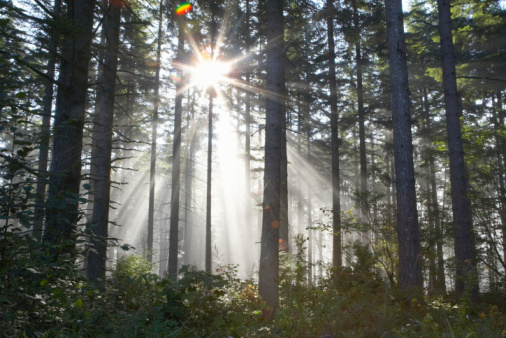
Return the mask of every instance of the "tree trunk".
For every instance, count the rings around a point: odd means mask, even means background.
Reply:
[[[311,183],[308,179],[307,185],[308,197],[307,208],[308,206],[308,217],[307,221],[308,239],[308,257],[307,261],[308,267],[308,284],[311,286],[313,283],[313,233],[312,226],[313,228],[312,211],[312,188]],[[308,111],[307,128],[307,153],[308,163],[312,163],[311,152],[311,131],[310,124],[309,113]]]
[[[101,116],[100,111],[102,99],[101,97],[103,92],[101,87],[97,85],[95,93],[95,103],[93,117],[92,134],[89,179],[89,192],[86,211],[89,215],[90,220],[93,216],[94,195],[95,189],[96,163],[97,153],[96,155],[97,147],[97,136],[100,136],[99,129]],[[100,44],[97,61],[98,64],[96,80],[98,84],[102,81],[101,76],[104,72],[104,64],[106,45],[106,29],[101,29]],[[104,6],[106,11],[108,11],[107,1]],[[85,262],[85,269],[87,265],[87,259]]]
[[[476,301],[478,297],[478,284],[473,275],[476,271],[476,261],[474,249],[473,228],[470,206],[467,194],[467,179],[462,141],[460,119],[462,115],[462,110],[457,90],[454,47],[452,37],[451,13],[449,0],[438,0],[439,24],[442,63],[447,132],[450,168],[450,178],[453,216],[454,247],[456,262],[456,292],[460,296],[464,293],[466,284],[471,285],[471,298]]]
[[[183,245],[184,247],[184,264],[191,264],[190,254],[191,242],[188,240],[193,233],[193,217],[191,216],[192,200],[193,196],[192,191],[192,184],[194,172],[193,163],[195,148],[198,143],[196,129],[197,131],[197,126],[193,119],[195,115],[194,111],[195,103],[195,96],[191,94],[192,98],[189,103],[190,109],[189,109],[187,121],[187,128],[191,128],[187,132],[187,145],[189,148],[186,155],[185,174],[185,217],[184,215],[185,223],[185,240]]]
[[[423,288],[422,265],[420,253],[420,237],[417,212],[412,140],[408,79],[408,73],[406,59],[406,48],[403,27],[402,0],[385,0],[386,10],[390,75],[392,91],[392,111],[396,180],[397,202],[398,208],[397,215],[399,262],[399,288],[411,287]]]
[[[279,241],[283,244],[279,246],[279,250],[287,252],[291,244],[289,240],[289,229],[288,225],[289,221],[288,214],[288,183],[287,156],[287,148],[286,131],[286,127],[283,127],[282,136],[283,140],[281,142],[281,176],[280,207],[280,229],[279,234],[280,238]],[[283,126],[286,126],[286,114],[285,118],[282,123]]]
[[[99,123],[97,127],[96,143],[95,176],[95,187],[92,222],[94,227],[91,243],[93,250],[88,253],[87,279],[92,280],[102,279],[103,284],[105,280],[107,251],[107,239],[108,233],[111,173],[112,134],[113,130],[115,95],[115,88],[117,68],[121,9],[123,3],[111,1],[104,21],[104,27],[107,45],[102,76],[100,83],[101,89],[100,116]]]
[[[263,214],[259,277],[259,293],[267,304],[276,308],[279,306],[279,253],[278,249],[280,216],[280,202],[282,171],[280,158],[287,155],[282,153],[285,129],[284,121],[286,117],[284,101],[285,90],[284,45],[283,0],[271,0],[267,12],[267,49],[267,91],[270,93],[266,100],[265,154]]]
[[[328,11],[327,24],[327,30],[329,54],[329,75],[330,97],[331,125],[332,170],[332,192],[333,198],[332,202],[333,220],[333,266],[338,268],[342,266],[342,249],[341,220],[340,191],[339,153],[338,123],[337,102],[337,90],[335,68],[335,49],[334,36],[333,13],[334,9],[331,0],[327,0],[326,6]]]
[[[82,139],[84,126],[85,106],[87,98],[88,72],[89,61],[91,57],[90,48],[93,32],[93,17],[95,5],[95,0],[66,0],[67,6],[67,21],[71,27],[65,35],[63,45],[62,62],[59,75],[54,124],[54,136],[52,152],[51,173],[49,184],[44,240],[53,246],[51,250],[51,254],[68,253],[74,257],[76,225],[79,217],[78,200],[81,177],[81,163]],[[57,248],[58,243],[62,245]]]
[[[251,126],[251,103],[250,90],[245,90],[245,122],[246,126],[245,139],[245,192],[246,196],[245,211],[246,226],[248,227],[247,233],[252,237],[254,232],[252,228],[253,224],[251,220],[251,209],[252,205],[251,196]],[[246,35],[245,39],[247,60],[245,80],[247,88],[248,86],[249,88],[251,76],[249,58],[251,41],[250,32],[250,18],[251,16],[250,1],[246,0],[246,16],[245,20],[246,30]]]
[[[439,208],[437,193],[435,162],[434,154],[430,153],[428,155],[429,165],[430,187],[429,205],[431,206],[430,211],[434,224],[436,241],[436,249],[437,265],[435,289],[441,294],[446,292],[446,286],[443,248],[444,240],[441,225],[441,214]],[[427,133],[431,132],[430,107],[428,99],[428,94],[426,89],[424,89],[424,108],[426,116],[426,123]]]
[[[494,127],[494,136],[496,151],[498,174],[499,187],[498,191],[499,207],[499,213],[501,221],[501,227],[503,238],[502,237],[503,262],[506,262],[506,187],[504,177],[504,169],[502,155],[500,150],[502,145],[501,138],[499,133],[500,129],[500,122],[497,115],[497,110],[496,108],[500,108],[500,100],[497,107],[495,102],[494,95],[492,95],[492,123]]]
[[[150,262],[152,261],[153,249],[154,219],[155,186],[157,146],[157,136],[158,114],[160,97],[159,99],[160,76],[161,62],[161,41],[163,32],[162,28],[163,18],[163,1],[160,1],[159,14],[159,21],[157,43],[156,70],[155,72],[154,95],[154,105],[152,125],[151,147],[150,170],[149,199],[148,197],[148,218],[147,241],[147,257]]]
[[[442,228],[441,223],[441,214],[439,210],[439,207],[437,195],[437,189],[434,158],[431,155],[430,162],[431,188],[431,202],[433,206],[432,211],[434,214],[434,218],[436,234],[436,243],[437,265],[437,282],[436,289],[440,291],[440,293],[445,293],[446,291],[445,269],[444,264],[444,260],[443,247],[444,241]]]
[[[212,150],[213,128],[213,110],[214,88],[210,87],[209,90],[209,101],[208,134],[208,147],[207,170],[207,181],[206,204],[206,230],[205,253],[205,268],[207,272],[212,272],[212,233],[211,235],[212,227],[212,200],[211,196],[212,190]],[[211,51],[210,60],[213,60],[214,56],[215,30],[215,5],[214,1],[211,1],[211,25],[210,29],[211,35]]]
[[[177,277],[178,263],[178,249],[179,227],[179,215],[180,193],[180,179],[181,135],[182,113],[182,99],[183,81],[176,82],[175,114],[174,127],[173,160],[172,175],[171,206],[169,245],[168,272],[169,276]],[[182,62],[184,50],[184,27],[183,22],[179,21],[178,46],[178,51],[177,58],[178,62]],[[183,75],[181,71],[180,78],[183,79]]]
[[[368,196],[367,191],[367,173],[366,150],[365,127],[365,117],[363,97],[363,87],[362,64],[360,28],[358,10],[356,0],[353,0],[353,23],[356,36],[355,37],[355,50],[356,72],[356,85],[358,109],[359,135],[359,146],[360,168],[360,195],[361,211],[363,216],[368,216],[368,211],[365,207]],[[365,232],[363,236],[368,237]]]
[[[42,236],[44,213],[44,197],[46,188],[47,176],[47,168],[49,149],[51,115],[53,99],[55,70],[58,44],[58,36],[56,28],[52,25],[50,35],[51,33],[50,42],[48,47],[49,57],[46,67],[46,74],[47,78],[45,88],[43,103],[43,117],[41,131],[41,139],[38,162],[38,170],[39,176],[37,180],[35,205],[34,212],[33,236],[39,240]],[[61,10],[61,0],[55,0],[53,8],[53,14],[55,20],[59,17]]]

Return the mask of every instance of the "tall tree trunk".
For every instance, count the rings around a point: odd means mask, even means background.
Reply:
[[[377,175],[376,165],[375,158],[376,160],[375,153],[375,144],[376,146],[374,135],[372,132],[370,135],[370,140],[371,146],[370,144],[371,163],[370,167],[371,177],[371,189],[372,205],[373,213],[371,219],[371,224],[376,224],[378,220],[378,206],[376,193],[377,189],[376,181]]]
[[[284,43],[283,0],[274,0],[269,2],[267,10],[267,90],[269,94],[266,100],[265,154],[263,213],[259,276],[259,293],[267,304],[276,308],[279,304],[279,253],[278,248],[281,200],[280,202],[282,171],[280,158],[287,155],[282,153],[285,129],[286,109],[284,104],[285,86]]]
[[[406,49],[403,26],[402,0],[386,0],[387,33],[391,87],[392,87],[392,110],[396,180],[397,202],[398,208],[397,215],[399,262],[399,288],[412,287],[423,288],[422,265],[420,253],[420,237],[417,212],[412,140],[411,127],[411,122],[408,80],[408,73],[406,59]]]
[[[297,187],[298,187],[296,195],[297,195],[297,210],[298,232],[302,234],[304,227],[304,211],[303,190],[302,188],[304,179],[299,171],[297,179]],[[298,117],[297,121],[298,125],[297,128],[298,132],[297,137],[297,154],[302,157],[302,146],[303,124],[303,119],[302,117],[306,115],[302,107],[303,105],[300,91],[297,94],[297,105]],[[292,246],[290,246],[290,250],[292,250]]]
[[[99,135],[99,129],[101,116],[100,111],[102,99],[101,97],[103,92],[101,87],[97,85],[95,93],[95,103],[93,117],[93,119],[91,149],[90,163],[89,182],[89,189],[90,193],[87,202],[87,209],[86,211],[89,215],[90,220],[93,216],[94,194],[95,190],[96,163],[97,153],[96,155],[97,147],[97,135]],[[106,47],[106,29],[101,29],[100,46],[98,54],[97,63],[98,63],[96,80],[98,84],[102,81],[101,77],[104,72],[104,63]],[[104,6],[106,11],[108,10],[107,1]],[[85,269],[87,265],[87,259],[86,257]]]
[[[43,117],[41,131],[41,140],[39,152],[38,167],[39,176],[37,180],[35,205],[34,212],[33,236],[39,240],[42,236],[44,213],[44,197],[46,188],[47,176],[47,168],[49,149],[51,115],[53,99],[55,70],[58,44],[59,37],[56,29],[53,24],[50,29],[50,42],[48,47],[49,55],[48,61],[46,67],[46,75],[47,77],[43,101]],[[55,0],[53,7],[53,17],[55,20],[59,18],[61,10],[61,0]]]
[[[424,195],[427,213],[429,238],[427,239],[428,251],[426,256],[428,261],[428,271],[429,275],[428,282],[428,292],[432,295],[437,288],[437,265],[436,261],[437,255],[436,243],[438,239],[437,230],[435,224],[435,218],[434,207],[432,203],[431,172],[430,164],[432,155],[431,151],[431,131],[430,114],[427,89],[423,87],[422,106],[422,110],[425,121],[424,122],[421,135],[423,148],[423,157],[425,173],[424,177],[425,185],[425,191]]]
[[[212,209],[211,200],[212,186],[212,155],[213,121],[213,93],[211,93],[209,98],[208,137],[208,147],[207,170],[206,212],[206,230],[205,253],[205,267],[206,271],[211,272],[212,266],[212,238],[211,234],[212,228]]]
[[[311,286],[313,282],[313,233],[312,226],[313,228],[312,211],[312,190],[311,183],[308,179],[307,183],[308,195],[308,203],[307,201],[308,213],[307,225],[308,235],[308,271],[308,284]],[[306,132],[307,140],[307,153],[308,163],[312,163],[311,152],[311,132],[309,114],[308,110],[307,129],[307,134]]]
[[[180,190],[180,161],[182,112],[183,81],[176,82],[175,114],[174,127],[173,160],[172,175],[171,205],[170,228],[170,236],[168,266],[168,272],[169,276],[177,277],[178,259],[179,218]],[[182,62],[184,50],[184,25],[181,18],[179,23],[178,44],[178,51],[177,58],[178,62]],[[183,79],[183,73],[178,71],[180,73],[180,78]]]
[[[205,267],[206,271],[211,272],[212,270],[212,233],[211,235],[212,227],[212,200],[211,196],[212,190],[212,151],[213,129],[213,101],[215,93],[214,87],[208,88],[209,95],[208,140],[207,176],[206,211],[206,231],[205,254]],[[215,8],[216,4],[214,0],[210,2],[211,16],[211,25],[210,29],[211,39],[211,50],[210,61],[214,60],[214,48],[216,28],[215,17]]]
[[[59,75],[54,124],[54,136],[52,152],[51,173],[49,184],[45,229],[43,240],[53,246],[51,250],[51,254],[68,253],[74,255],[76,226],[79,215],[78,206],[79,202],[78,197],[81,178],[81,163],[82,139],[84,126],[85,106],[87,98],[88,72],[89,62],[91,57],[90,48],[93,32],[93,17],[95,5],[95,0],[66,0],[67,16],[68,24],[72,26],[65,34],[63,45],[62,62]],[[57,243],[63,246],[56,247]]]
[[[429,152],[428,157],[429,165],[430,187],[429,205],[431,206],[430,211],[434,223],[436,242],[436,249],[437,265],[435,289],[441,294],[446,292],[445,270],[444,265],[444,261],[443,246],[444,242],[443,233],[441,225],[441,215],[438,202],[436,177],[435,160],[434,154]],[[430,116],[430,107],[428,97],[428,93],[426,89],[424,89],[424,107],[426,118],[426,126],[428,133],[432,130]]]
[[[360,28],[358,9],[356,0],[353,0],[352,7],[353,5],[353,22],[355,33],[355,50],[356,72],[356,86],[358,110],[359,134],[359,146],[360,168],[360,192],[361,210],[363,217],[368,216],[368,211],[365,207],[368,196],[367,183],[367,173],[366,150],[365,125],[365,117],[363,97],[363,85],[361,45]],[[367,232],[362,235],[367,237]]]
[[[492,123],[494,127],[494,132],[495,146],[497,150],[496,153],[498,172],[499,190],[498,188],[499,206],[499,213],[501,221],[501,228],[503,237],[502,242],[503,258],[503,262],[506,262],[506,187],[504,177],[504,169],[502,155],[500,150],[502,145],[501,138],[499,133],[500,127],[500,122],[497,115],[497,110],[496,108],[500,108],[501,103],[499,102],[498,107],[497,107],[495,102],[494,95],[492,95]]]
[[[184,264],[191,264],[190,256],[191,242],[187,239],[191,238],[192,233],[193,219],[191,216],[192,200],[193,196],[192,191],[192,184],[194,172],[193,163],[194,154],[197,142],[197,134],[196,132],[197,126],[193,118],[194,118],[195,96],[191,95],[191,100],[188,105],[190,106],[187,119],[187,125],[189,129],[187,132],[187,145],[189,148],[186,155],[185,174],[185,217],[184,215],[185,223],[185,240],[183,245],[184,247]]]
[[[437,193],[437,188],[435,170],[435,164],[434,157],[431,155],[430,162],[431,188],[431,202],[433,206],[432,211],[434,214],[434,218],[436,234],[437,273],[437,282],[436,289],[440,291],[440,293],[446,293],[446,286],[444,260],[443,246],[444,242],[443,233],[441,223],[441,214],[439,208]]]
[[[155,72],[154,95],[154,105],[152,125],[151,147],[149,192],[148,205],[148,217],[147,240],[147,257],[150,262],[152,261],[153,249],[154,219],[155,187],[157,144],[157,136],[158,114],[160,100],[159,95],[161,60],[161,41],[163,32],[162,28],[163,20],[163,13],[164,9],[163,5],[164,1],[160,1],[159,14],[159,21],[157,43],[156,70]]]
[[[289,230],[288,223],[289,225],[288,210],[288,181],[287,158],[287,147],[286,130],[286,126],[284,128],[281,135],[283,139],[281,143],[281,176],[280,207],[280,228],[279,233],[281,245],[279,246],[279,250],[287,252],[289,248],[290,244],[289,237]],[[283,122],[283,126],[287,125],[286,120],[286,114]]]
[[[473,235],[473,227],[469,201],[467,194],[467,178],[462,140],[460,119],[462,115],[462,110],[457,90],[454,47],[452,37],[451,13],[449,0],[438,0],[439,24],[443,70],[443,77],[447,132],[450,168],[450,177],[453,219],[454,247],[456,262],[456,291],[459,296],[464,293],[466,284],[471,285],[471,298],[476,301],[478,297],[478,284],[473,275],[476,271],[476,262]]]
[[[335,68],[335,51],[334,34],[333,15],[334,9],[331,0],[327,0],[326,6],[328,11],[327,24],[327,31],[329,54],[329,75],[330,97],[331,125],[332,170],[332,187],[333,233],[333,266],[338,268],[342,266],[342,249],[341,220],[340,191],[339,153],[338,123],[337,102],[337,90]]]
[[[246,130],[245,135],[245,195],[246,193],[245,214],[246,224],[248,228],[247,232],[252,236],[253,232],[253,224],[251,220],[251,209],[252,205],[251,196],[251,122],[251,99],[250,92],[248,89],[245,93],[245,126]],[[245,78],[246,86],[249,87],[251,78],[250,65],[249,57],[251,44],[250,29],[250,20],[251,16],[250,1],[246,0],[246,19],[245,17],[246,33],[245,41],[246,49],[247,61]]]
[[[107,242],[110,198],[112,138],[114,114],[116,75],[117,71],[120,21],[122,2],[110,1],[109,6],[104,22],[104,27],[107,45],[102,76],[100,83],[101,89],[100,116],[99,123],[97,127],[96,143],[95,174],[95,187],[92,222],[94,226],[91,243],[93,250],[88,253],[87,279],[92,280],[101,279],[103,284],[105,280],[107,251]]]

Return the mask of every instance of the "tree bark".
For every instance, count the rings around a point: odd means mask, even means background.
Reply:
[[[97,135],[99,135],[99,128],[101,115],[100,111],[102,99],[101,97],[103,92],[101,86],[97,86],[95,92],[95,103],[93,115],[91,150],[90,160],[89,183],[89,192],[87,203],[86,213],[88,213],[90,220],[93,216],[94,195],[95,189],[96,163],[97,153],[96,155],[97,147]],[[101,76],[104,72],[104,65],[106,45],[106,29],[101,29],[100,44],[97,60],[97,73],[96,80],[98,84],[102,81]],[[107,1],[104,6],[106,11],[108,11]],[[85,269],[87,265],[87,260],[85,263]]]
[[[104,62],[103,72],[100,83],[102,93],[101,95],[99,123],[97,127],[96,143],[95,176],[95,187],[92,222],[94,227],[91,243],[93,250],[89,252],[86,272],[88,280],[95,280],[100,279],[105,282],[107,252],[107,239],[108,233],[111,173],[112,134],[113,130],[115,95],[120,26],[120,22],[122,2],[109,1],[109,7],[104,22],[104,27],[107,45]]]
[[[313,283],[313,233],[312,205],[312,188],[311,183],[308,179],[307,185],[308,197],[307,208],[308,206],[308,217],[307,221],[308,239],[308,259],[307,257],[308,284],[311,286]],[[307,127],[307,131],[306,135],[307,139],[307,155],[308,163],[312,163],[311,152],[311,130],[310,125],[309,112],[308,111]]]
[[[403,27],[402,0],[386,0],[387,33],[391,87],[392,87],[392,110],[395,164],[396,176],[396,193],[398,209],[397,215],[399,262],[399,288],[414,287],[423,288],[422,267],[420,252],[420,237],[417,212],[412,140],[408,77],[406,58],[406,48]]]
[[[476,301],[478,297],[478,284],[473,275],[476,271],[476,261],[474,249],[473,228],[470,206],[467,194],[467,178],[462,141],[460,117],[462,117],[462,110],[457,90],[455,63],[455,54],[452,36],[450,0],[438,0],[439,24],[441,47],[441,54],[443,69],[443,79],[449,156],[451,193],[452,202],[453,220],[454,247],[456,263],[456,291],[459,296],[463,295],[466,284],[471,286],[471,298]]]
[[[45,88],[43,103],[43,117],[41,131],[41,140],[39,152],[38,167],[39,176],[37,180],[34,214],[33,234],[36,239],[41,240],[43,227],[44,213],[44,198],[47,180],[47,167],[49,150],[50,136],[50,127],[54,88],[55,69],[59,36],[56,29],[53,24],[50,31],[51,36],[48,48],[49,56],[46,68],[46,74],[47,78]],[[61,0],[55,0],[53,7],[53,15],[54,19],[58,19],[61,11]]]
[[[493,94],[492,96],[492,123],[494,127],[494,134],[495,146],[497,150],[496,153],[498,172],[499,190],[498,188],[499,209],[499,213],[501,221],[502,241],[503,258],[503,262],[506,262],[506,187],[504,177],[504,169],[502,155],[500,150],[503,142],[499,133],[500,129],[500,121],[497,115],[497,109],[498,107],[500,111],[501,105],[500,101],[497,108]]]
[[[193,164],[195,148],[198,143],[196,130],[197,126],[193,119],[195,115],[194,111],[195,103],[195,96],[190,94],[192,98],[191,99],[187,120],[187,125],[190,129],[186,134],[190,136],[187,139],[187,144],[188,150],[186,155],[185,174],[185,217],[184,215],[185,223],[185,240],[183,245],[184,247],[184,264],[191,264],[190,254],[191,244],[188,238],[191,238],[191,234],[193,233],[193,218],[190,213],[192,208],[192,200],[193,196],[192,191],[192,184],[194,172]]]
[[[357,99],[358,109],[359,135],[359,146],[360,168],[360,191],[361,211],[365,217],[368,213],[365,209],[366,201],[368,197],[367,192],[367,171],[366,150],[365,127],[365,117],[363,97],[363,77],[361,47],[360,26],[357,3],[356,0],[353,0],[353,22],[355,33],[355,50],[356,72],[357,77],[356,82]]]
[[[71,27],[64,37],[62,57],[58,86],[54,124],[54,136],[52,152],[52,157],[46,213],[45,231],[43,240],[52,246],[51,253],[56,256],[60,253],[67,253],[74,256],[76,226],[79,217],[78,204],[79,192],[81,177],[81,164],[82,140],[84,126],[85,106],[87,98],[88,74],[89,61],[91,57],[90,48],[93,32],[93,17],[95,5],[95,0],[66,0],[67,16],[68,23]]]
[[[342,247],[341,222],[340,191],[339,153],[338,123],[337,102],[337,90],[335,68],[335,49],[334,36],[333,13],[334,9],[331,0],[327,0],[326,6],[328,11],[327,24],[327,30],[329,54],[329,77],[331,124],[331,137],[332,159],[332,186],[333,236],[333,266],[338,268],[342,266]]]
[[[209,95],[208,140],[207,176],[206,209],[206,231],[205,254],[205,267],[206,271],[211,272],[212,270],[212,233],[211,235],[212,227],[212,199],[211,195],[212,191],[212,151],[213,129],[213,110],[214,88],[209,88]],[[210,60],[213,60],[214,56],[215,30],[215,2],[211,1],[210,5],[211,11],[211,25],[210,29],[211,35],[211,51]]]
[[[248,232],[252,237],[253,233],[253,224],[251,221],[251,209],[252,205],[251,196],[251,126],[251,101],[250,90],[245,90],[245,122],[246,126],[245,139],[245,195],[246,193],[245,214],[246,224],[248,227]],[[251,16],[250,1],[246,0],[246,16],[245,20],[246,30],[245,42],[247,59],[245,80],[247,88],[248,86],[249,88],[251,76],[249,57],[251,44],[250,29],[250,20]]]
[[[156,70],[155,71],[154,96],[154,104],[152,126],[151,147],[149,192],[148,203],[148,214],[147,237],[147,257],[150,262],[152,261],[153,249],[154,219],[155,187],[156,181],[155,177],[156,173],[157,139],[158,112],[160,99],[159,96],[161,59],[161,41],[163,32],[162,28],[163,18],[163,1],[160,1],[159,14],[159,21],[157,43]]]
[[[178,250],[179,228],[179,215],[180,193],[180,168],[181,146],[181,132],[182,116],[183,74],[179,70],[181,81],[176,82],[175,115],[174,126],[173,160],[172,175],[171,206],[169,245],[168,272],[169,276],[177,277],[178,263]],[[183,22],[179,21],[178,46],[177,61],[182,62],[184,50],[184,29]]]
[[[259,291],[260,295],[268,305],[277,308],[279,304],[279,253],[278,249],[280,216],[280,200],[282,171],[280,158],[287,155],[282,153],[285,129],[284,123],[286,116],[284,101],[285,89],[283,4],[283,0],[271,0],[267,9],[267,91],[269,92],[266,102],[265,153],[263,212],[259,280]]]
[[[436,177],[435,160],[433,153],[429,153],[428,156],[429,166],[430,190],[429,203],[431,207],[430,210],[431,216],[434,222],[436,241],[436,253],[437,261],[436,282],[434,285],[435,289],[441,294],[446,292],[446,286],[444,262],[443,246],[444,242],[443,233],[441,225],[441,215],[438,202]],[[431,131],[430,111],[430,107],[428,99],[428,94],[426,89],[424,89],[424,108],[426,116],[426,126],[428,133]]]

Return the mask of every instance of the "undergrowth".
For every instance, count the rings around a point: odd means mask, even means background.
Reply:
[[[280,280],[281,307],[273,312],[259,297],[255,282],[238,279],[236,266],[220,267],[217,274],[210,274],[185,265],[180,271],[180,279],[176,281],[168,277],[160,278],[151,272],[151,266],[143,257],[131,255],[121,258],[107,283],[105,291],[101,291],[86,281],[76,267],[69,269],[67,263],[48,265],[36,260],[20,260],[11,262],[9,278],[3,277],[0,286],[0,331],[2,336],[27,337],[268,337],[498,337],[506,335],[503,295],[495,294],[495,303],[483,302],[479,304],[438,296],[421,296],[409,290],[393,290],[372,265],[366,264],[353,267],[327,270],[326,277],[317,280],[313,286],[307,283],[307,269],[301,255],[282,254]],[[27,243],[25,249],[30,249],[30,241],[26,238]]]

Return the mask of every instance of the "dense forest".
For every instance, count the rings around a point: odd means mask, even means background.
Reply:
[[[506,328],[506,2],[495,0],[195,0],[191,2],[164,0],[2,0],[0,10],[0,336],[21,337],[85,336],[166,337],[238,337],[261,336],[290,337],[405,337],[505,336]]]

